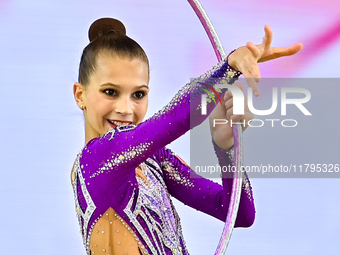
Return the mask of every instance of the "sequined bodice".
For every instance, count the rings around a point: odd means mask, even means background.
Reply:
[[[125,211],[134,227],[138,229],[141,225],[138,219],[149,223],[148,228],[153,229],[154,233],[153,237],[154,241],[163,243],[167,248],[171,250],[173,254],[182,254],[182,248],[181,244],[182,234],[179,218],[175,209],[172,204],[170,196],[168,192],[160,171],[161,169],[153,159],[147,159],[147,164],[143,163],[136,169],[136,175],[139,186],[139,193],[136,204],[132,207],[133,199],[131,201]],[[101,218],[97,222],[94,226],[91,236],[90,243],[90,248],[91,254],[102,255],[125,254],[138,254],[140,249],[141,253],[146,254],[145,246],[140,242],[136,241],[137,235],[133,232],[131,228],[117,213],[113,208],[109,208]],[[156,246],[152,251],[153,254],[165,254],[163,246]],[[145,235],[144,239],[149,239]],[[129,210],[128,208],[133,208],[133,210]]]
[[[127,214],[135,228],[136,228],[143,232],[142,227],[138,220],[138,216],[145,221],[149,229],[152,229],[152,238],[155,243],[163,243],[174,254],[182,255],[182,247],[181,243],[183,240],[179,218],[175,209],[172,204],[169,193],[166,186],[161,171],[161,167],[152,159],[150,158],[145,161],[147,162],[140,165],[142,171],[146,178],[136,177],[139,185],[139,193],[134,207],[133,204],[133,199],[130,199],[127,208],[123,211]],[[157,246],[152,249],[152,254],[164,254],[166,250],[161,246]],[[143,237],[147,239],[147,235]],[[149,243],[150,247],[152,247],[151,243]]]

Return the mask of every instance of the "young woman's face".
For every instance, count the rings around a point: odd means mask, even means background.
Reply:
[[[111,128],[115,128],[118,125],[123,125],[132,124],[136,125],[142,122],[147,110],[148,102],[148,95],[149,89],[148,84],[149,80],[148,65],[137,58],[132,59],[115,57],[109,55],[100,54],[97,58],[96,68],[95,73],[90,76],[89,83],[84,90],[83,95],[83,101],[85,108],[84,112],[85,120],[86,142],[105,133]]]

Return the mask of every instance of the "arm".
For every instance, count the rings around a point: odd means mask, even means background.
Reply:
[[[267,25],[264,27],[265,33],[261,44],[255,46],[253,43],[249,42],[244,46],[237,49],[230,54],[228,60],[230,65],[236,70],[240,70],[246,79],[249,86],[253,89],[253,93],[257,96],[259,95],[259,90],[256,83],[260,81],[261,76],[258,63],[272,60],[281,57],[293,55],[300,51],[303,47],[301,43],[286,47],[281,48],[273,47],[271,45],[273,38],[273,33],[270,27]],[[229,148],[234,144],[232,128],[230,125],[216,125],[215,128],[212,124],[212,119],[225,119],[234,123],[241,120],[245,120],[245,125],[243,125],[243,132],[248,125],[248,121],[253,117],[245,100],[245,115],[233,115],[233,106],[232,95],[229,90],[228,93],[223,97],[222,104],[218,104],[210,116],[210,120],[211,132],[213,140],[219,147],[225,149]],[[241,89],[243,89],[241,84],[235,84]]]
[[[197,79],[193,80],[179,91],[171,101],[170,103],[152,117],[135,128],[131,127],[123,130],[112,131],[100,139],[94,139],[87,145],[93,147],[94,151],[100,153],[106,160],[102,162],[100,172],[115,169],[120,166],[124,169],[130,169],[129,167],[136,166],[157,151],[182,135],[191,128],[200,124],[211,112],[215,106],[213,103],[207,104],[207,115],[201,115],[199,106],[204,87],[200,82],[207,83],[213,78],[213,84],[220,83],[221,80],[227,77],[227,82],[232,83],[241,74],[229,66],[227,59],[224,59],[208,72]],[[255,81],[259,81],[260,74],[257,63],[280,57],[294,54],[302,49],[302,44],[297,44],[289,47],[281,48],[271,48],[272,32],[269,26],[265,26],[265,36],[261,45],[254,46],[251,42],[244,47],[238,49],[229,55],[231,66],[242,72],[247,80],[249,85],[254,88],[254,92],[257,96],[259,94]],[[218,93],[221,97],[225,90],[217,90]]]
[[[232,178],[223,178],[223,185],[220,185],[212,181],[205,179],[198,175],[176,155],[170,149],[162,149],[157,155],[158,159],[161,163],[165,182],[170,194],[185,204],[195,209],[203,212],[223,221],[225,221],[227,215],[230,198],[230,193],[232,186]],[[248,227],[252,225],[254,221],[255,211],[250,183],[248,179],[245,178],[242,189],[240,205],[235,226],[238,227]],[[220,149],[214,144],[216,155],[217,155],[221,166],[233,166],[233,149],[225,151]],[[225,174],[223,177],[227,177]]]
[[[87,144],[83,151],[83,157],[94,158],[97,154],[101,161],[94,163],[92,169],[97,169],[99,170],[91,174],[91,179],[105,172],[117,175],[122,175],[126,176],[131,174],[131,170],[163,147],[179,137],[193,127],[201,123],[209,115],[202,115],[199,106],[201,102],[201,94],[206,93],[199,88],[204,87],[200,82],[207,83],[213,78],[213,82],[217,83],[226,77],[231,83],[240,74],[230,69],[226,59],[218,64],[211,70],[197,79],[193,80],[182,88],[168,104],[151,118],[136,126],[119,127],[110,131],[101,137],[94,139]],[[211,112],[215,106],[213,103],[207,105],[207,113]],[[221,89],[220,94],[224,93]]]
[[[236,227],[245,223],[251,225],[253,224],[255,217],[255,209],[252,190],[249,179],[248,178],[247,173],[243,173],[243,179],[239,209],[235,225]],[[233,148],[228,150],[224,150],[220,148],[213,141],[214,150],[219,162],[220,166],[233,166],[234,158],[234,152]],[[232,180],[233,173],[224,172],[222,176],[223,185],[228,184],[231,191],[232,184],[233,178]]]

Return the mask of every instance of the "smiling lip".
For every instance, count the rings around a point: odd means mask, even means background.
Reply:
[[[116,128],[118,126],[125,126],[133,123],[130,121],[126,121],[112,120],[108,120],[108,121],[111,126],[111,127]]]

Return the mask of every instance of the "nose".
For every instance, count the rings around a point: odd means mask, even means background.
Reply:
[[[133,111],[132,110],[132,103],[130,97],[120,97],[116,105],[116,110],[115,108],[116,113],[123,115],[123,116],[132,115]]]

